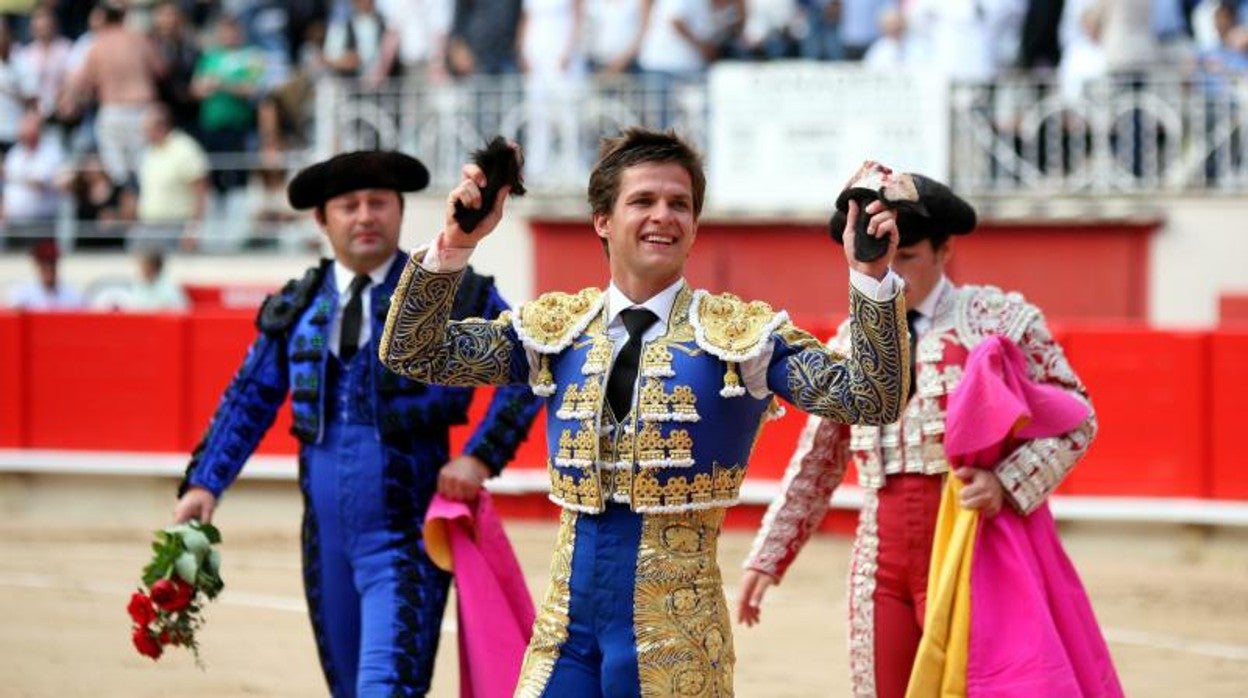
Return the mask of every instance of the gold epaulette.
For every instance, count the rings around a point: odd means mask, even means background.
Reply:
[[[694,329],[695,342],[703,349],[726,363],[724,383],[719,395],[727,398],[742,396],[747,392],[735,368],[737,364],[759,356],[775,330],[788,320],[787,313],[774,311],[767,303],[760,301],[747,302],[730,293],[714,294],[700,290],[695,292],[689,313],[689,320]]]
[[[747,302],[730,293],[714,294],[699,290],[695,294],[690,313],[690,321],[694,328],[696,343],[705,350],[723,360],[731,362],[742,362],[759,355],[772,333],[788,319],[787,313],[773,310],[767,303],[760,301]]]
[[[559,292],[546,293],[531,302],[525,303],[513,317],[513,327],[526,347],[538,353],[545,354],[557,353],[568,347],[576,337],[581,334],[602,308],[605,296],[600,288],[586,288],[574,294]]]

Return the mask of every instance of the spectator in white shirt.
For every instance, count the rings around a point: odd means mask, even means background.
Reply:
[[[37,280],[22,283],[11,289],[8,295],[8,306],[15,309],[39,311],[52,310],[70,310],[84,307],[84,298],[76,289],[61,282],[58,275],[59,251],[55,242],[51,240],[44,240],[35,244],[31,249],[31,256],[36,268]]]
[[[904,67],[909,63],[907,33],[904,16],[898,8],[890,8],[883,11],[880,18],[880,36],[872,44],[863,58],[863,64],[869,69],[883,71],[896,70]]]
[[[21,117],[18,128],[18,143],[5,154],[3,198],[5,233],[10,238],[39,239],[52,237],[63,193],[58,189],[58,176],[66,161],[65,154],[57,138],[42,133],[42,116],[33,109],[29,109]]]
[[[53,116],[56,112],[61,91],[67,78],[72,48],[71,42],[59,34],[56,18],[48,7],[38,7],[31,14],[31,33],[32,41],[20,50],[17,60],[24,90],[27,96],[36,100],[41,114],[46,117]]]
[[[130,288],[126,305],[127,310],[143,312],[184,311],[190,306],[187,296],[181,285],[174,282],[164,273],[165,259],[164,253],[157,249],[148,249],[139,253],[137,259],[139,277]]]

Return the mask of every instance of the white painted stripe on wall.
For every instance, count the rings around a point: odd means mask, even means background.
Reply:
[[[1230,526],[1248,526],[1248,501],[1209,500],[1194,498],[1166,497],[1059,496],[1051,499],[1054,516],[1060,520],[1083,521],[1171,523]],[[189,457],[185,454],[170,453],[20,449],[0,449],[0,472],[13,472],[181,477]],[[547,472],[530,469],[512,469],[487,484],[491,492],[500,495],[546,494],[550,489]],[[243,471],[243,478],[290,480],[297,476],[296,456],[262,456],[253,456]],[[744,504],[766,505],[779,493],[780,482],[775,480],[747,480],[742,484],[740,500]],[[860,509],[863,498],[862,489],[855,485],[844,485],[835,492],[831,503],[834,508],[852,510]]]

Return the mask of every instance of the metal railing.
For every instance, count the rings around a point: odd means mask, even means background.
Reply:
[[[1240,193],[1248,190],[1245,137],[1248,126],[1248,75],[1186,76],[1163,72],[1091,82],[1073,99],[1054,79],[1034,76],[1008,77],[986,84],[951,85],[950,177],[955,188],[970,196],[1046,197],[1051,196],[1147,195],[1165,192]],[[498,133],[526,146],[528,181],[536,192],[580,197],[601,136],[632,124],[674,127],[706,151],[710,120],[714,118],[705,80],[666,85],[633,78],[604,81],[593,77],[577,83],[533,85],[515,77],[455,84],[396,83],[372,90],[345,81],[329,81],[318,87],[314,147],[318,156],[346,149],[373,147],[400,148],[417,154],[430,166],[435,186],[453,186],[467,153]],[[797,108],[801,105],[776,105],[776,109]]]
[[[952,86],[951,170],[954,187],[969,195],[1049,196],[1148,195],[1160,193],[1243,193],[1248,187],[1244,137],[1248,126],[1248,75],[1188,76],[1161,73],[1141,76],[1112,78],[1091,82],[1074,99],[1064,93],[1054,80],[1034,77],[1006,78],[987,84],[962,84]]]
[[[394,148],[417,154],[430,169],[434,187],[448,188],[458,181],[461,167],[470,153],[498,134],[520,143],[525,149],[526,186],[538,194],[583,196],[588,173],[597,155],[601,136],[631,125],[673,128],[704,149],[706,129],[706,87],[704,81],[674,82],[628,78],[534,83],[515,76],[491,79],[481,78],[461,83],[435,85],[418,81],[398,81],[371,90],[355,82],[333,79],[318,84],[314,146],[318,156],[361,148]]]

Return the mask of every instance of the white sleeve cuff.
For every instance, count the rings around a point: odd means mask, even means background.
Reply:
[[[904,287],[904,282],[890,267],[883,280],[878,280],[868,275],[851,268],[849,272],[850,284],[866,297],[876,301],[885,301],[893,299]]]
[[[440,232],[435,238],[424,255],[421,264],[425,270],[433,272],[455,272],[466,268],[474,248],[456,248],[445,245],[443,236]]]

